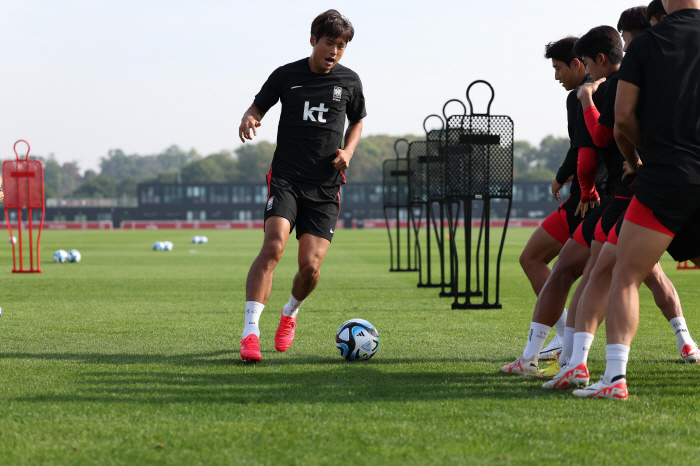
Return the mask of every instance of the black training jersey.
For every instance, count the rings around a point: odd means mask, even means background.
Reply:
[[[261,112],[266,112],[280,100],[282,107],[278,128],[277,143],[271,169],[273,174],[308,183],[323,186],[341,185],[345,182],[343,173],[335,170],[332,163],[343,140],[346,118],[353,122],[366,117],[365,102],[360,77],[347,67],[337,64],[326,75],[312,72],[307,58],[298,61],[279,67],[272,73],[255,98],[254,104]]]
[[[569,92],[566,102],[567,112],[567,121],[568,133],[570,140],[570,147],[564,160],[557,173],[556,179],[561,185],[572,175],[574,176],[570,190],[573,194],[575,187],[580,192],[576,170],[577,160],[577,151],[573,144],[575,138],[576,116],[576,110],[578,105],[577,92],[577,88]]]
[[[638,178],[658,184],[700,184],[700,9],[683,9],[673,13],[655,26],[647,30],[632,41],[623,60],[619,75],[619,79],[637,86],[640,90],[638,112],[644,144],[644,163],[638,171]]]
[[[617,195],[626,197],[630,194],[629,189],[629,185],[631,181],[626,178],[622,181],[624,157],[620,151],[614,138],[610,145],[599,150],[602,154],[607,168],[608,176],[608,192],[613,192]],[[615,118],[615,105],[618,81],[618,72],[612,72],[606,79],[607,86],[605,98],[602,107],[596,107],[600,114],[598,123],[609,128],[614,128]]]

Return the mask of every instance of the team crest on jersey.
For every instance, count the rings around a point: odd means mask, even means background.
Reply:
[[[333,100],[336,101],[340,101],[342,96],[342,87],[335,86],[334,88],[333,95]]]
[[[267,204],[266,210],[269,211],[272,209],[273,204],[274,200],[274,196],[271,196],[268,201]]]

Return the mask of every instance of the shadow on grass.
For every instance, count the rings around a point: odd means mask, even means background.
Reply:
[[[264,352],[264,363],[256,365],[244,363],[238,359],[237,351],[230,350],[179,355],[74,353],[5,353],[1,359],[26,359],[64,361],[98,366],[113,365],[111,369],[75,373],[62,394],[53,388],[49,396],[38,391],[11,399],[26,402],[110,402],[155,404],[162,403],[227,403],[249,405],[261,404],[402,402],[471,399],[476,400],[509,400],[572,399],[569,391],[554,392],[540,388],[542,381],[538,379],[504,375],[497,372],[498,361],[490,360],[493,370],[475,370],[473,364],[477,361],[459,357],[393,358],[383,357],[364,362],[350,363],[338,358],[299,353],[274,357],[275,351]],[[639,395],[648,396],[661,390],[673,396],[698,398],[687,371],[663,370],[669,366],[658,362],[646,373],[629,379]]]
[[[281,358],[267,357],[262,364],[255,365],[239,362],[237,351],[217,351],[197,354],[163,355],[69,353],[9,353],[1,355],[2,359],[29,359],[63,361],[99,365],[112,364],[114,369],[76,373],[65,393],[37,394],[14,397],[13,401],[47,402],[195,403],[273,404],[278,403],[347,403],[423,401],[458,399],[534,399],[552,397],[533,379],[504,375],[497,373],[454,368],[455,363],[470,364],[463,358],[384,358],[351,364],[339,358],[297,354]],[[203,373],[182,372],[183,368],[202,367]],[[154,371],[128,365],[154,365]],[[163,365],[173,366],[173,371],[164,370]],[[453,369],[444,370],[447,363]],[[231,371],[221,371],[228,366]]]

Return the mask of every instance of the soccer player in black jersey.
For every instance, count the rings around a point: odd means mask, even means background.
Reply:
[[[603,190],[606,174],[605,170],[598,171],[596,166],[585,173],[590,184],[584,193],[579,188],[580,178],[577,167],[583,154],[592,153],[595,163],[597,154],[594,142],[581,133],[587,133],[580,103],[575,93],[570,94],[567,103],[572,141],[571,149],[558,175],[563,181],[572,173],[577,183],[573,185],[571,197],[543,222],[542,230],[560,241],[564,246],[560,247],[559,258],[539,293],[523,354],[512,363],[501,367],[501,373],[524,375],[536,375],[539,369],[538,364],[539,359],[556,359],[556,354],[547,358],[549,348],[542,349],[552,325],[559,324],[565,327],[564,333],[558,330],[559,353],[570,352],[571,348],[565,344],[569,332],[573,338],[574,326],[573,316],[570,312],[562,321],[562,316],[569,290],[573,284],[582,274],[590,253],[587,245],[582,246],[569,238],[580,228],[584,214],[578,215],[581,205],[581,196],[585,194],[589,198],[586,203],[596,204],[598,200],[597,190]],[[568,46],[573,46],[576,42],[575,38],[568,38]],[[569,49],[578,64],[582,61]],[[559,192],[553,183],[553,195]],[[564,343],[559,339],[564,336]],[[578,84],[584,83],[584,78]],[[531,240],[536,237],[537,231]]]
[[[560,191],[565,184],[571,183],[569,196],[533,233],[519,259],[521,267],[527,276],[537,297],[551,273],[549,264],[558,254],[582,219],[573,215],[581,197],[576,171],[577,150],[573,145],[577,108],[579,103],[576,97],[576,89],[588,79],[584,65],[573,53],[573,46],[578,38],[570,36],[548,44],[545,48],[545,58],[550,59],[555,72],[554,78],[569,92],[566,100],[569,137],[571,141],[569,150],[551,186],[553,196],[561,201]],[[540,359],[549,359],[561,351],[567,314],[565,310],[555,325],[556,335],[540,353]]]
[[[338,63],[355,32],[352,24],[336,10],[328,10],[314,19],[311,26],[311,56],[277,68],[270,76],[243,117],[239,130],[241,141],[252,140],[251,130],[255,136],[265,113],[278,101],[282,102],[276,148],[270,171],[267,176],[268,198],[265,208],[265,231],[262,249],[250,268],[246,284],[245,324],[240,347],[241,359],[258,363],[261,359],[258,322],[272,288],[273,271],[281,258],[289,236],[295,227],[299,246],[298,259],[299,269],[294,279],[289,302],[284,306],[275,338],[275,349],[285,352],[293,342],[298,308],[314,289],[319,281],[321,265],[332,240],[335,226],[340,210],[340,185],[345,183],[344,171],[348,166],[361,135],[362,121],[366,114],[362,84],[356,73]],[[343,147],[343,134],[346,118],[349,122]]]
[[[576,332],[574,336],[574,349],[571,358],[551,380],[543,385],[544,388],[565,389],[587,384],[589,380],[587,357],[597,328],[605,316],[605,302],[615,260],[616,247],[607,240],[608,234],[626,209],[633,194],[630,186],[634,180],[634,176],[625,177],[623,171],[624,159],[614,138],[614,110],[617,86],[617,72],[611,72],[606,77],[584,86],[579,90],[588,129],[595,143],[604,153],[609,175],[608,184],[612,192],[610,201],[597,222],[592,243],[599,254],[592,254],[577,291],[580,298],[576,304]],[[686,332],[676,332],[677,345],[685,362],[698,362],[697,347],[687,331],[678,296],[673,286],[658,263],[645,281],[652,292],[656,302],[669,321],[673,330],[683,328]],[[650,26],[645,15],[647,7],[636,7],[622,12],[618,27],[626,46],[637,36]],[[597,68],[595,56],[598,50],[592,40],[581,50],[592,76],[596,77],[602,74]],[[599,114],[591,96],[603,79],[609,85],[605,101]],[[634,150],[633,146],[623,143],[623,150]],[[608,34],[615,34],[608,30]]]
[[[588,389],[573,392],[578,396],[623,400],[627,399],[626,369],[631,343],[637,329],[639,317],[639,286],[652,270],[665,250],[675,243],[693,262],[700,262],[700,141],[697,130],[700,114],[698,91],[700,87],[700,0],[665,0],[663,4],[668,17],[633,40],[620,68],[615,113],[615,126],[620,135],[620,141],[627,141],[644,152],[644,164],[640,166],[637,152],[623,150],[630,174],[637,172],[633,196],[624,218],[618,240],[617,257],[606,305],[606,371],[601,380]]]
[[[653,0],[647,7],[646,17],[652,27],[657,24],[663,20],[667,15],[666,11],[663,4],[661,0]]]

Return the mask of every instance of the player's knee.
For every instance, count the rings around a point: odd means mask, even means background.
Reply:
[[[519,262],[521,267],[524,271],[527,271],[530,266],[531,258],[526,248],[521,254],[519,258]]]
[[[299,272],[305,280],[310,281],[318,281],[320,277],[320,264],[311,261],[301,263],[300,265]]]
[[[551,280],[561,286],[571,286],[581,275],[581,271],[570,266],[560,266],[558,267],[554,267],[548,281]]]
[[[264,262],[275,265],[279,262],[283,254],[284,250],[284,245],[282,241],[270,241],[264,245],[260,255]]]

